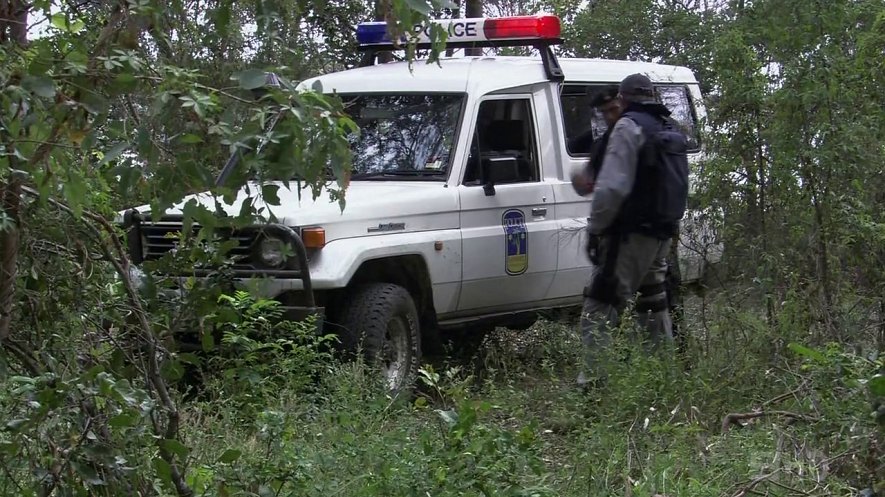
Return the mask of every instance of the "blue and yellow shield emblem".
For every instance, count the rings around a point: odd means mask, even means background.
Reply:
[[[524,214],[521,210],[515,209],[511,209],[504,212],[502,219],[505,235],[505,268],[508,275],[519,275],[525,272],[528,266],[528,234]]]

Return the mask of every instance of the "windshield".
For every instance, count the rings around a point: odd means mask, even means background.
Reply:
[[[349,137],[352,153],[353,167],[352,180],[401,179],[442,180],[446,178],[461,113],[463,96],[448,94],[414,94],[380,95],[342,95],[346,111],[360,128],[360,132]]]

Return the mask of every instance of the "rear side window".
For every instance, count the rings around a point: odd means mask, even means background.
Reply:
[[[660,85],[656,87],[657,99],[671,111],[671,117],[679,124],[683,131],[689,138],[689,150],[695,152],[700,150],[700,140],[696,118],[689,91],[687,87],[683,85]]]
[[[591,98],[600,90],[613,84],[567,84],[563,86],[561,94],[561,104],[566,137],[566,148],[571,156],[587,156],[587,135],[592,136],[592,140],[598,139],[608,128],[601,113],[590,105]],[[688,88],[683,85],[656,85],[657,99],[669,109],[674,120],[689,137],[689,147],[691,152],[700,151],[700,143],[696,118]]]

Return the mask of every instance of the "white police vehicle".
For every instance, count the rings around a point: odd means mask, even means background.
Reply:
[[[602,117],[589,106],[590,94],[605,85],[616,84],[628,74],[644,72],[657,84],[657,94],[694,139],[693,160],[699,158],[698,121],[704,114],[698,82],[688,68],[647,63],[591,59],[556,59],[551,47],[561,42],[559,18],[549,15],[435,21],[449,27],[448,47],[533,46],[541,57],[503,57],[489,56],[444,58],[438,64],[374,63],[378,52],[392,49],[384,23],[360,24],[356,32],[366,56],[363,66],[303,81],[301,86],[341,95],[362,132],[352,143],[354,162],[343,213],[326,192],[314,201],[310,193],[280,188],[281,207],[274,207],[277,223],[264,225],[236,249],[248,259],[235,270],[241,282],[262,274],[275,277],[249,287],[266,297],[277,298],[293,313],[320,312],[327,330],[339,331],[343,343],[381,359],[389,385],[395,389],[413,382],[422,352],[422,341],[451,329],[481,330],[499,326],[521,329],[531,325],[538,313],[580,306],[590,267],[584,248],[588,199],[575,193],[570,181],[571,172],[586,165],[588,156],[569,150],[567,141],[592,126],[599,135],[606,128]],[[181,227],[171,210],[161,222],[152,223],[143,206],[125,215],[133,259],[156,258],[171,246],[162,236]],[[683,227],[680,264],[683,281],[697,280],[703,272],[706,243],[690,215]],[[280,244],[290,244],[296,256],[286,261],[281,255]],[[212,197],[194,196],[212,208]],[[229,210],[237,213],[243,194]]]

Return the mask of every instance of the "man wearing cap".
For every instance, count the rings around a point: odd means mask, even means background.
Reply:
[[[608,128],[599,139],[593,140],[592,135],[593,131],[592,127],[571,140],[569,144],[569,150],[573,153],[590,153],[590,158],[587,168],[572,175],[572,184],[577,193],[583,196],[592,192],[595,178],[601,167],[608,139],[616,122],[621,114],[621,101],[617,98],[618,92],[618,86],[612,85],[604,88],[596,92],[589,104],[601,112]]]
[[[599,361],[610,342],[610,328],[618,325],[622,312],[638,290],[639,295],[635,302],[639,322],[647,331],[652,344],[673,340],[665,283],[668,252],[684,209],[687,192],[687,163],[680,149],[668,156],[676,162],[658,163],[658,148],[652,149],[651,136],[655,137],[654,145],[660,143],[657,138],[662,130],[669,134],[669,139],[677,148],[685,137],[668,126],[670,111],[654,100],[654,90],[649,77],[633,73],[619,84],[618,100],[623,111],[610,131],[601,166],[595,178],[594,195],[587,227],[589,237],[587,249],[592,265],[590,281],[584,291],[584,304],[581,321],[582,337],[585,353],[585,363],[577,381],[580,386],[587,387],[605,378]],[[671,172],[660,173],[663,167]]]

